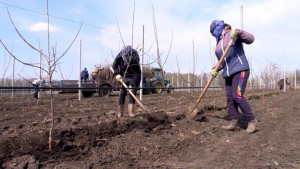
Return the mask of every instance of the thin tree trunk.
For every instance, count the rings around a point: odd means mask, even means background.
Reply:
[[[50,101],[51,109],[50,107],[51,113],[51,124],[49,132],[49,151],[52,151],[52,134],[54,127],[54,117],[53,102],[53,96],[52,89],[50,89],[50,99],[51,97]]]

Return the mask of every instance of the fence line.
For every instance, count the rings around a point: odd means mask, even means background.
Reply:
[[[34,92],[35,88],[33,87],[0,87],[0,91],[1,95],[10,95],[13,90],[15,93],[16,94],[31,94]],[[52,87],[51,89],[56,92],[60,92],[62,90],[77,90],[81,89],[84,90],[97,90],[102,88],[96,87],[87,87],[89,88],[81,87],[82,88],[76,87],[67,87],[63,88],[59,87]],[[191,89],[197,89],[193,91],[200,91],[205,87],[201,86],[197,86],[199,87],[172,87],[175,91],[180,92],[184,91],[187,92]],[[274,89],[267,86],[260,86],[257,85],[253,86],[247,86],[247,90],[255,90],[260,89],[279,90],[278,88]],[[170,88],[159,87],[161,88],[151,87],[137,87],[135,88],[127,88],[130,89],[149,89],[147,90],[160,89],[167,90]],[[225,90],[224,87],[209,87],[208,90]],[[41,91],[46,91],[50,90],[50,89],[49,87],[39,87],[38,89]],[[120,87],[112,87],[111,90],[118,90],[123,89]],[[299,88],[298,85],[297,88]]]

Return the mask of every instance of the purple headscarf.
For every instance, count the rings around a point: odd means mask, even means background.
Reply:
[[[223,28],[224,30],[225,24],[223,20],[215,20],[211,23],[210,28],[210,30],[211,34],[215,37],[217,42],[218,42],[222,33]]]

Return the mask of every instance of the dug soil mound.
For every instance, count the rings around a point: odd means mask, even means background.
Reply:
[[[285,93],[276,91],[254,90],[248,90],[245,94],[258,121],[258,130],[252,134],[246,134],[247,122],[241,113],[240,120],[240,130],[232,131],[222,130],[221,126],[229,122],[225,92],[213,90],[207,92],[203,100],[197,108],[198,113],[192,121],[186,118],[188,106],[195,104],[200,92],[189,93],[185,92],[177,92],[173,94],[163,95],[157,94],[144,96],[142,103],[150,109],[150,113],[144,113],[140,107],[136,107],[136,117],[129,117],[125,111],[125,115],[118,123],[116,117],[117,95],[103,98],[96,97],[84,98],[79,101],[76,94],[54,95],[54,127],[52,135],[52,151],[49,151],[48,137],[51,123],[50,108],[50,95],[43,95],[38,102],[29,95],[16,96],[14,97],[2,95],[0,99],[0,168],[22,168],[26,169],[67,168],[93,169],[106,168],[209,168],[300,168],[300,94],[299,90],[289,91]]]

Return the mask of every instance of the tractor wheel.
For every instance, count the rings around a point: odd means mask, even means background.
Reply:
[[[163,90],[162,88],[162,84],[160,82],[156,82],[155,84],[154,82],[155,92],[156,93],[161,94]]]
[[[171,85],[169,85],[168,89],[168,93],[174,94],[173,93],[175,92],[175,88]]]
[[[148,89],[143,89],[143,93],[144,95],[148,95],[150,92],[150,90]]]
[[[101,86],[99,90],[99,97],[108,97],[110,95],[111,91],[111,87],[110,86],[104,85],[105,86]]]
[[[90,91],[82,91],[82,95],[85,99],[86,98],[93,96],[94,92]]]

